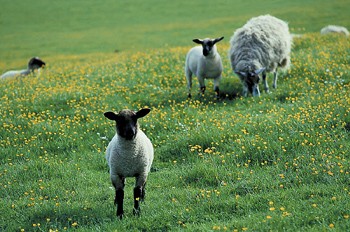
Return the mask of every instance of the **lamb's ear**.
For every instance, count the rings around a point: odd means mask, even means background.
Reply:
[[[105,117],[111,120],[115,120],[114,121],[117,119],[117,115],[113,112],[105,112],[104,115]]]
[[[266,68],[263,68],[256,70],[253,72],[257,75],[258,75],[264,71],[266,70]]]
[[[225,38],[223,37],[218,38],[214,39],[213,43],[215,44],[215,43],[219,42]]]
[[[245,72],[239,71],[234,71],[236,74],[244,77],[247,77],[249,75]]]
[[[194,42],[198,44],[203,44],[203,40],[197,39],[193,39],[193,43]]]
[[[144,108],[142,109],[137,112],[136,113],[137,118],[141,118],[147,115],[151,110],[148,108]]]

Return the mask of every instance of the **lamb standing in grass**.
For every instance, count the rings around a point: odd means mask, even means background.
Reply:
[[[109,144],[106,151],[106,157],[110,170],[110,175],[111,181],[115,189],[115,198],[114,202],[117,206],[117,218],[118,216],[121,220],[123,216],[123,206],[125,177],[136,177],[136,182],[134,190],[134,207],[133,211],[134,215],[139,215],[140,211],[139,201],[144,200],[145,194],[145,187],[148,174],[150,171],[153,160],[154,152],[153,147],[151,142],[139,127],[137,121],[138,119],[147,115],[150,111],[150,109],[141,109],[140,111],[136,112],[129,110],[123,110],[116,114],[112,112],[103,113],[108,119],[116,121],[116,128],[117,132]]]
[[[345,36],[349,36],[349,32],[346,27],[341,26],[333,25],[329,25],[321,29],[320,33],[322,34],[335,33],[344,34]]]
[[[224,37],[213,39],[207,39],[209,38],[203,40],[199,39],[194,39],[193,42],[202,45],[194,47],[187,53],[185,67],[185,73],[187,81],[188,91],[189,91],[188,96],[191,99],[192,76],[193,74],[197,76],[199,83],[200,89],[202,94],[204,94],[206,88],[205,83],[206,78],[210,79],[214,79],[214,89],[216,93],[216,97],[219,97],[219,84],[221,76],[223,69],[221,58],[218,52],[215,44],[223,39]]]
[[[29,74],[34,72],[34,70],[42,68],[45,66],[45,62],[43,62],[40,58],[36,57],[34,57],[29,60],[27,69],[21,70],[14,70],[8,71],[5,73],[1,75],[0,79],[2,79],[19,76],[24,76],[29,75]]]
[[[266,72],[274,72],[273,88],[277,88],[277,67],[288,68],[290,64],[290,55],[292,39],[287,23],[275,17],[268,15],[251,18],[243,27],[236,30],[230,41],[229,57],[233,71],[239,76],[243,85],[243,96],[247,96],[248,91],[254,96],[260,96],[260,92],[258,86],[260,78],[258,74],[262,73],[265,90],[267,93],[269,89],[266,79]]]

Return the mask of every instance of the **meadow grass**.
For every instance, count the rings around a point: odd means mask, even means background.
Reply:
[[[69,9],[64,2],[48,4],[43,0],[43,9],[32,19],[37,23],[42,15],[61,14],[67,9],[67,16],[56,22],[57,34],[52,34],[51,24],[27,24],[50,37],[43,45],[34,39],[35,35],[26,28],[22,28],[29,37],[24,40],[33,46],[21,51],[17,28],[25,18],[21,13],[30,12],[32,5],[27,8],[19,7],[18,18],[3,17],[1,22],[13,22],[0,31],[0,35],[4,42],[0,44],[1,70],[7,69],[6,63],[21,67],[21,56],[29,55],[36,51],[44,51],[48,65],[39,76],[5,80],[0,82],[0,213],[0,231],[63,231],[67,230],[90,231],[286,231],[347,231],[350,227],[350,181],[349,176],[350,98],[349,39],[338,35],[321,36],[317,33],[308,33],[294,41],[291,70],[280,74],[278,87],[269,94],[264,93],[258,98],[240,96],[241,86],[238,78],[232,74],[226,54],[228,43],[220,43],[217,48],[223,58],[225,68],[221,85],[221,100],[215,100],[212,81],[207,81],[207,93],[203,96],[195,95],[188,100],[183,67],[185,54],[189,50],[188,37],[193,32],[213,34],[221,29],[232,35],[232,27],[220,25],[230,21],[229,1],[207,20],[195,10],[191,17],[205,28],[198,28],[184,23],[189,19],[184,8],[176,14],[169,9],[164,11],[168,18],[151,11],[145,13],[145,21],[131,16],[148,6],[144,1],[139,1],[140,9],[121,1],[109,8],[87,0],[86,8],[77,7],[76,1]],[[125,218],[121,221],[115,217],[114,196],[104,155],[107,144],[115,132],[113,123],[103,117],[103,112],[128,108],[136,110],[144,107],[152,108],[151,113],[139,122],[155,146],[155,160],[149,177],[146,200],[140,217],[132,217],[132,179],[127,180],[125,195]],[[300,28],[296,32],[315,31],[326,22],[319,14],[343,23],[347,5],[345,1],[326,2],[304,1],[303,5],[283,2],[286,7],[280,7],[281,1],[266,1],[266,10],[282,14]],[[111,22],[100,27],[102,18],[112,15],[115,20],[123,16],[111,14],[124,3],[130,10],[122,14],[130,14],[122,34],[137,28],[145,30],[140,37],[133,34],[137,47],[130,47],[135,41],[131,39],[118,40]],[[260,13],[265,10],[249,1],[240,2],[232,13],[237,22],[244,23],[253,12]],[[72,39],[71,48],[63,38],[71,38],[75,29],[75,35],[84,39],[94,34],[88,41],[89,45],[81,45],[81,40]],[[312,24],[295,12],[302,8],[315,20]],[[117,53],[107,52],[116,48],[114,42],[128,48]],[[4,1],[5,16],[13,6],[13,1]],[[94,24],[81,23],[82,17],[98,19]],[[210,7],[194,4],[209,15]],[[113,43],[99,46],[108,36]],[[159,42],[172,40],[164,49]],[[141,42],[144,34],[149,35],[149,40]],[[313,12],[323,7],[331,10]],[[108,8],[110,14],[99,14]],[[181,0],[169,4],[177,4],[181,5]]]
[[[147,0],[119,1],[107,0],[102,3],[91,0],[80,1],[76,0],[55,2],[43,0],[39,0],[32,4],[26,1],[16,0],[2,0],[1,5],[2,11],[0,15],[0,73],[10,68],[23,67],[31,56],[38,56],[46,59],[49,66],[60,55],[69,55],[99,53],[112,53],[116,51],[142,51],[149,48],[160,48],[184,46],[192,46],[192,38],[200,38],[225,36],[227,42],[235,29],[241,26],[252,17],[263,14],[271,14],[289,22],[292,33],[319,32],[322,27],[331,24],[341,25],[350,28],[350,23],[348,15],[350,8],[347,0],[335,0],[331,1],[321,0],[297,0],[293,1],[275,0],[258,1],[254,0],[237,0],[233,1],[223,0],[212,1],[208,0],[194,1],[181,0],[173,1]]]
[[[15,231],[82,230],[119,231],[214,230],[245,231],[288,230],[346,230],[350,227],[349,150],[350,117],[349,112],[349,40],[340,36],[320,36],[316,34],[308,34],[294,41],[291,70],[280,75],[279,87],[270,94],[263,93],[260,98],[240,98],[241,86],[237,78],[230,73],[228,60],[224,59],[225,72],[222,84],[222,100],[216,101],[210,80],[205,96],[194,96],[191,101],[186,98],[186,87],[182,63],[188,47],[150,50],[146,53],[125,52],[117,55],[83,56],[79,59],[58,60],[47,68],[37,77],[7,80],[1,83],[1,183],[1,231]],[[103,117],[103,112],[125,108],[138,109],[144,107],[152,107],[151,113],[139,122],[155,146],[155,160],[149,179],[147,196],[140,218],[132,216],[132,194],[133,180],[129,180],[126,187],[125,220],[116,220],[113,202],[114,192],[111,188],[104,152],[108,141],[114,135],[114,125]],[[219,53],[227,50],[228,46],[224,44],[219,47]]]

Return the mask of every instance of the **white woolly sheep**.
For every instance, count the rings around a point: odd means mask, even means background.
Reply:
[[[125,178],[128,177],[136,177],[136,183],[134,189],[134,207],[133,211],[134,215],[139,215],[140,211],[139,202],[144,200],[145,194],[145,187],[148,174],[150,171],[153,160],[154,152],[153,146],[151,142],[138,125],[137,120],[142,117],[146,116],[151,110],[145,108],[136,112],[129,110],[123,110],[116,114],[112,112],[108,112],[104,113],[105,117],[116,122],[116,133],[110,142],[106,150],[106,159],[108,163],[110,171],[110,178],[115,190],[115,197],[114,204],[117,205],[117,212],[116,214],[121,220],[123,216],[123,205]]]
[[[21,70],[14,70],[8,71],[1,75],[0,79],[2,79],[19,76],[24,76],[29,75],[29,74],[34,72],[34,70],[42,68],[45,66],[45,62],[41,60],[41,59],[37,57],[34,57],[29,60],[27,69]]]
[[[349,36],[349,32],[346,27],[341,26],[333,25],[329,25],[321,29],[320,33],[322,34],[335,33],[344,34],[345,36]]]
[[[215,44],[223,39],[225,37],[219,37],[221,38],[211,39],[207,38],[203,40],[199,39],[194,39],[193,42],[203,45],[194,47],[187,53],[186,58],[185,69],[185,73],[187,81],[188,93],[188,97],[191,98],[192,76],[193,74],[197,76],[199,83],[200,89],[202,94],[204,94],[206,88],[205,83],[205,79],[214,79],[214,89],[216,93],[216,97],[219,98],[219,84],[223,68],[221,58],[218,52]]]
[[[243,85],[243,96],[247,96],[248,91],[254,96],[260,96],[259,86],[258,86],[260,78],[258,74],[262,73],[265,90],[267,93],[269,89],[266,79],[266,72],[274,72],[273,88],[277,88],[277,67],[288,68],[290,64],[290,55],[292,39],[287,23],[275,17],[268,15],[251,18],[243,27],[236,30],[230,40],[229,58],[231,62],[231,66],[233,70],[239,77]]]

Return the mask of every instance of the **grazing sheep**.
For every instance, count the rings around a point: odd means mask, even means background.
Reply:
[[[322,34],[335,33],[344,34],[345,36],[349,36],[349,30],[348,32],[347,28],[341,26],[333,25],[329,25],[321,29],[320,33]]]
[[[191,98],[192,76],[193,74],[197,76],[199,83],[200,89],[202,94],[204,94],[206,88],[205,83],[206,78],[210,79],[214,79],[214,89],[216,93],[216,97],[219,98],[219,84],[223,68],[221,58],[218,52],[215,44],[223,39],[225,37],[219,37],[221,38],[211,39],[208,38],[203,40],[199,39],[194,39],[193,42],[202,45],[191,48],[187,55],[186,54],[185,72],[187,83],[189,94],[188,92],[188,97]]]
[[[116,121],[116,133],[108,145],[106,152],[106,157],[110,170],[110,175],[111,181],[115,189],[115,198],[114,202],[117,206],[117,218],[118,216],[121,220],[123,216],[123,205],[125,178],[128,177],[136,177],[136,182],[134,190],[134,207],[133,211],[134,215],[139,215],[140,211],[139,202],[145,199],[145,187],[148,174],[150,171],[153,159],[154,153],[153,147],[151,142],[139,127],[137,121],[138,119],[147,115],[151,110],[146,108],[136,112],[129,110],[123,110],[116,114],[112,112],[108,112],[104,113],[104,116],[111,120]]]
[[[290,55],[292,39],[291,35],[290,35],[287,23],[275,17],[268,15],[251,18],[243,27],[236,30],[230,40],[229,58],[230,58],[232,69],[239,77],[243,85],[243,96],[247,96],[248,91],[254,96],[260,96],[260,92],[258,86],[260,78],[258,74],[262,73],[265,90],[267,93],[269,89],[266,79],[266,72],[274,72],[273,88],[277,88],[277,67],[288,68],[290,64]]]
[[[38,57],[34,57],[29,60],[27,69],[21,70],[17,70],[7,71],[6,73],[2,74],[0,78],[2,79],[12,77],[20,76],[24,76],[29,75],[29,74],[34,72],[35,69],[39,69],[44,67],[45,66],[45,62],[44,62],[40,59]]]

